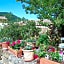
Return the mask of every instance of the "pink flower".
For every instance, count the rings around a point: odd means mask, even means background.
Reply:
[[[14,46],[15,42],[15,41],[13,41],[12,43]]]
[[[58,52],[61,54],[63,54],[63,52],[61,51]]]
[[[38,58],[38,55],[36,54],[34,54],[34,59]]]
[[[50,52],[52,50],[50,49],[47,51]]]
[[[48,50],[48,52],[52,52],[50,51],[55,52],[55,50],[56,49],[52,48]]]
[[[10,45],[11,46],[13,46],[12,42]]]
[[[6,41],[7,44],[9,44],[9,41]]]
[[[15,41],[18,43],[20,43],[20,40]]]

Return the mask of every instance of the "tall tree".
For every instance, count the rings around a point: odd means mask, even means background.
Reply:
[[[16,1],[21,1],[22,4],[23,2],[23,8],[25,9],[26,13],[28,13],[33,14],[31,13],[36,14],[38,15],[36,16],[40,19],[47,18],[52,19],[53,18],[57,18],[59,16],[64,19],[64,0],[18,0]]]

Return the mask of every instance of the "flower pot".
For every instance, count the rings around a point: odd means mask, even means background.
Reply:
[[[20,57],[22,56],[22,48],[20,46],[20,50],[15,50],[8,46],[9,51],[11,51],[15,56]]]
[[[0,47],[2,47],[2,42],[0,42]]]
[[[60,64],[60,63],[49,60],[45,58],[40,58],[40,64]]]
[[[7,41],[3,42],[2,43],[2,48],[3,50],[7,50],[8,48],[8,44],[5,42]]]
[[[34,54],[33,50],[23,50],[24,56],[24,61],[32,61],[34,58]]]

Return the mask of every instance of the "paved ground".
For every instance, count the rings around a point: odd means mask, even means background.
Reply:
[[[4,64],[2,62],[1,54],[2,56],[2,50],[0,46],[0,64]]]
[[[23,60],[23,57],[18,58],[18,57],[14,56],[10,51],[3,51],[0,49],[0,56],[1,56],[2,60],[0,60],[0,64],[38,64],[36,63],[37,59],[34,60],[30,62],[26,62]],[[2,56],[1,56],[2,55]]]
[[[2,61],[3,60],[0,60],[0,64],[3,64]]]

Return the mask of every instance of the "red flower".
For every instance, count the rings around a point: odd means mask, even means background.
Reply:
[[[11,46],[13,46],[12,42],[10,45]]]
[[[14,46],[15,42],[15,41],[13,41],[12,43]]]
[[[35,49],[35,47],[32,47],[32,49]]]
[[[34,54],[34,59],[38,58],[38,55],[36,54]]]
[[[55,49],[53,48],[51,48],[51,51],[55,52]]]
[[[9,41],[6,41],[7,44],[9,44]]]
[[[20,43],[20,40],[15,41],[18,43]]]
[[[55,50],[56,49],[52,48],[48,50],[48,52],[53,51],[51,52],[55,52]]]

